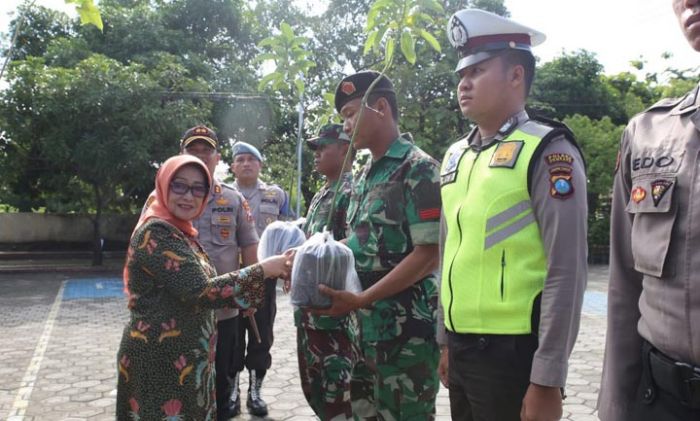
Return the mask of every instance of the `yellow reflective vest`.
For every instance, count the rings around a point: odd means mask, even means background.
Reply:
[[[537,159],[541,150],[557,129],[529,120],[518,127],[504,139],[479,150],[472,148],[464,139],[452,145],[446,154],[441,170],[441,193],[444,216],[447,229],[443,251],[441,301],[444,309],[446,329],[457,333],[524,334],[532,333],[531,318],[534,301],[543,289],[546,272],[546,255],[538,226],[531,204],[528,181],[532,159]]]

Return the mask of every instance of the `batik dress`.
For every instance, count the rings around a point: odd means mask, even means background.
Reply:
[[[216,420],[215,378],[215,349],[217,334],[214,309],[258,307],[262,301],[264,288],[262,268],[257,264],[236,272],[216,276],[215,269],[199,244],[189,239],[178,229],[165,221],[154,218],[143,224],[133,235],[127,256],[130,319],[124,331],[118,354],[117,420],[139,421],[152,420],[179,421]]]

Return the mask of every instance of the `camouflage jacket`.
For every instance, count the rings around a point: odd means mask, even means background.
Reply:
[[[342,183],[338,192],[339,195],[332,220],[334,239],[339,240],[346,238],[347,226],[345,218],[352,186],[352,172],[346,172],[342,174],[341,179],[329,185],[324,186],[313,198],[310,204],[303,230],[308,237],[323,230],[327,223],[329,214],[335,195],[336,186],[338,182]],[[309,311],[301,309],[294,309],[295,326],[309,329],[326,330],[344,328],[348,330],[348,336],[354,338],[356,334],[356,321],[354,313],[344,317],[334,317],[315,315]]]
[[[439,183],[439,165],[436,161],[404,137],[399,137],[392,144],[383,157],[365,165],[354,185],[348,210],[348,222],[350,229],[347,244],[354,253],[358,274],[390,271],[418,245],[438,244],[441,201]],[[435,334],[437,303],[436,277],[430,275],[407,289],[389,298],[377,301],[371,309],[359,310],[363,338],[367,341],[390,340],[402,335],[428,337]]]

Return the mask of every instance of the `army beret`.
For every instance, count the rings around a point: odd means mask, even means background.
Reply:
[[[198,125],[187,130],[183,135],[181,139],[180,144],[181,149],[185,149],[187,147],[193,142],[197,140],[201,140],[205,142],[217,150],[219,145],[218,138],[215,132],[209,128],[203,125]]]
[[[505,50],[513,49],[531,52],[531,47],[541,44],[547,38],[543,33],[504,17],[478,9],[465,9],[457,12],[448,20],[447,35],[451,45],[458,51],[459,61],[454,72],[458,72],[465,68],[499,55]]]
[[[347,76],[337,85],[335,95],[335,108],[338,113],[345,104],[354,99],[363,96],[373,81],[379,77],[380,73],[373,71],[363,71]],[[372,90],[372,93],[390,93],[395,95],[394,87],[390,79],[383,74],[382,77]]]
[[[250,144],[245,142],[239,141],[234,144],[232,148],[232,155],[235,159],[235,157],[240,154],[250,154],[252,155],[261,162],[263,161],[262,155],[258,149],[254,146]]]
[[[328,124],[321,127],[317,136],[306,141],[310,149],[315,150],[320,146],[335,143],[350,143],[351,139],[344,131],[342,125],[338,124]]]

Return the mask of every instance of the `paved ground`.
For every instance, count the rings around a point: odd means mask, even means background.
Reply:
[[[0,420],[17,421],[44,421],[113,420],[116,376],[115,356],[127,312],[121,293],[121,281],[113,274],[86,275],[77,273],[52,274],[4,273],[0,272],[0,345]],[[594,409],[599,387],[605,327],[606,266],[592,266],[579,339],[572,357],[564,419],[580,421],[596,420]],[[298,378],[292,313],[288,298],[279,293],[272,368],[266,379],[263,395],[270,408],[269,420],[315,420],[302,394]],[[438,397],[438,420],[449,420],[449,404],[446,390],[442,389]],[[252,420],[247,414],[236,420]],[[247,386],[247,378],[241,382]]]

